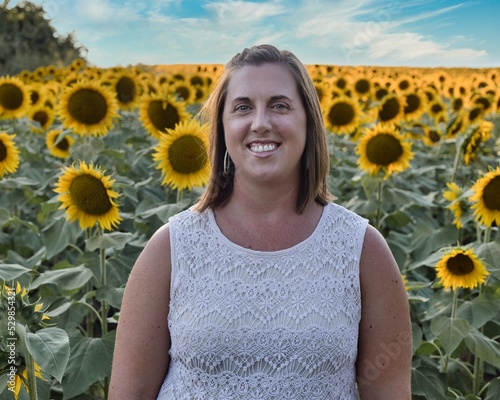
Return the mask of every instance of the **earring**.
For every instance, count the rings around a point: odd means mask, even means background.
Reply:
[[[228,154],[227,149],[225,152],[223,164],[223,173],[224,175],[228,175],[230,170],[230,158]]]

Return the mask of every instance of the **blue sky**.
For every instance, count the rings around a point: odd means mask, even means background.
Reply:
[[[245,47],[261,43],[271,43],[280,48],[291,50],[306,64],[454,67],[500,67],[500,0],[470,0],[461,1],[439,0],[217,0],[202,1],[190,0],[34,0],[33,3],[44,5],[47,16],[60,34],[73,33],[77,43],[87,49],[85,55],[91,64],[101,67],[124,66],[137,64],[224,63]],[[11,7],[22,1],[11,0]]]

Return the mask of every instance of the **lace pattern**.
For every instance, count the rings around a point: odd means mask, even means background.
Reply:
[[[359,261],[367,221],[338,205],[330,204],[325,207],[319,223],[312,235],[304,241],[288,249],[272,252],[266,252],[246,249],[231,242],[221,233],[211,211],[201,214],[188,210],[170,219],[172,259],[171,301],[168,322],[171,338],[170,367],[157,399],[198,399],[202,400],[223,399],[355,399],[355,366],[360,315]]]

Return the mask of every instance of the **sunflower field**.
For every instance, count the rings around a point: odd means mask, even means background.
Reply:
[[[0,78],[0,399],[106,399],[116,330],[124,287],[132,266],[149,237],[173,215],[191,206],[202,192],[209,175],[207,126],[197,117],[201,105],[224,66],[216,65],[183,65],[101,68],[89,66],[80,58],[67,67],[48,66]],[[404,277],[411,309],[413,340],[412,390],[414,399],[499,399],[500,390],[500,69],[431,69],[310,65],[308,69],[316,86],[328,132],[331,157],[330,185],[338,203],[365,217],[385,235]],[[374,381],[395,350],[388,342],[387,352],[378,356],[371,372]]]

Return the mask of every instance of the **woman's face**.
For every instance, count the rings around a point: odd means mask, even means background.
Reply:
[[[234,71],[229,81],[223,114],[223,123],[227,150],[236,167],[236,178],[255,181],[263,184],[285,182],[295,185],[300,175],[300,160],[305,148],[307,116],[292,73],[282,65],[269,63],[258,66],[246,66]]]

